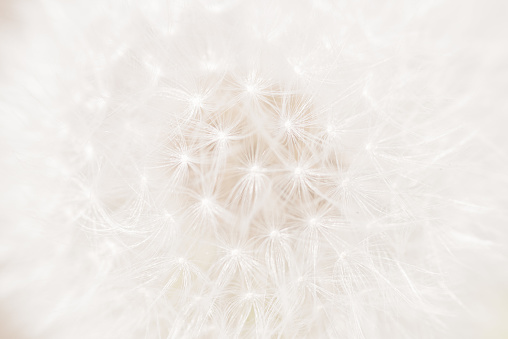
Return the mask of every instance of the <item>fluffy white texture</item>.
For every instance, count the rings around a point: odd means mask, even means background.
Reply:
[[[506,310],[506,206],[507,202],[506,99],[501,89],[506,84],[508,52],[503,39],[508,28],[501,15],[507,8],[501,1],[149,1],[47,1],[5,3],[7,21],[2,27],[0,113],[2,137],[2,214],[0,265],[0,336],[13,338],[504,338],[502,318]]]

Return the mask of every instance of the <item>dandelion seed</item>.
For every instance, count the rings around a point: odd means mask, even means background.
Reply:
[[[302,68],[298,65],[295,65],[293,68],[295,73],[298,75],[303,75],[303,73],[304,73]]]
[[[308,225],[312,228],[316,228],[318,226],[318,222],[317,218],[310,218],[308,222]]]
[[[191,97],[189,101],[190,101],[191,107],[193,111],[196,111],[202,108],[203,108],[204,99],[203,96],[199,95],[195,95]]]
[[[326,129],[326,133],[329,135],[327,136],[334,137],[336,133],[335,129],[333,125],[327,125]]]
[[[294,173],[295,177],[300,178],[304,177],[305,175],[305,171],[301,167],[297,167],[294,169]]]
[[[274,230],[270,232],[269,236],[272,238],[277,239],[281,237],[281,235],[279,231],[278,230]]]
[[[86,159],[89,161],[93,159],[95,155],[94,149],[92,145],[88,144],[87,144],[84,149]]]
[[[184,153],[180,155],[180,164],[184,166],[188,165],[190,161],[190,157],[186,154]]]
[[[246,91],[250,94],[255,96],[259,92],[259,88],[256,85],[252,84],[247,84],[245,87]]]
[[[263,173],[263,169],[259,166],[257,164],[253,164],[249,169],[249,173],[254,176],[258,176],[262,174]]]
[[[284,123],[284,128],[285,126],[286,131],[290,133],[293,128],[293,124],[291,120],[287,119]]]

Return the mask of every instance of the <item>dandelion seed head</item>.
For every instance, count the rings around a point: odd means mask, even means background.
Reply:
[[[458,0],[404,3],[403,11],[391,2],[374,2],[371,7],[352,1],[158,1],[103,1],[106,11],[79,1],[33,0],[34,6],[16,7],[24,31],[12,35],[0,56],[0,94],[0,121],[4,201],[10,202],[1,215],[6,227],[0,227],[0,258],[10,265],[0,265],[1,309],[12,310],[14,320],[32,324],[27,337],[88,338],[92,337],[151,338],[408,338],[455,338],[442,326],[463,319],[460,309],[477,301],[462,302],[471,270],[494,281],[496,264],[486,265],[503,237],[505,178],[503,146],[497,118],[505,99],[496,86],[503,75],[504,50],[497,34],[507,24],[484,25],[485,12],[476,14],[475,5],[457,6]],[[0,37],[15,30],[9,21],[8,30],[0,24]],[[50,297],[55,303],[39,303],[42,294]],[[474,291],[491,291],[480,283]],[[488,11],[493,0],[477,9]],[[469,272],[461,268],[460,261],[467,261]],[[441,315],[454,315],[452,322]],[[488,36],[488,44],[477,42]]]

